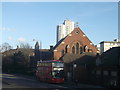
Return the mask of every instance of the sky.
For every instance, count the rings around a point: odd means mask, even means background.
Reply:
[[[55,45],[56,43],[56,35],[57,24],[61,24],[65,21],[64,20],[68,19],[72,21],[80,23],[78,25],[81,29],[93,43],[95,45],[99,44],[102,41],[113,41],[113,40],[118,38],[118,3],[116,2],[3,2],[2,5],[2,27],[0,31],[2,31],[2,43],[6,42],[8,43],[15,48],[22,43],[29,43],[34,49],[35,41],[34,42],[33,39],[37,41],[42,43],[42,49],[49,49],[50,45]]]

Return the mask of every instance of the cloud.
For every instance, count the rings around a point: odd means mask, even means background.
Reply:
[[[0,27],[0,31],[16,31],[16,29],[14,28],[10,28],[2,27],[1,29]]]
[[[26,39],[22,37],[21,37],[17,39],[17,41],[22,42],[26,42]]]

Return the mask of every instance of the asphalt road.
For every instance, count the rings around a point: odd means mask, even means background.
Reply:
[[[68,88],[57,84],[52,84],[43,82],[39,82],[41,81],[34,79],[36,78],[29,77],[25,77],[17,75],[9,74],[3,74],[2,77],[2,88]]]
[[[0,74],[0,78],[2,75],[2,87],[3,89],[1,90],[21,90],[26,89],[24,90],[29,90],[34,89],[32,90],[38,89],[36,90],[46,89],[44,90],[48,89],[57,90],[62,90],[66,89],[68,90],[72,89],[70,90],[75,90],[79,88],[79,90],[83,90],[83,88],[102,88],[98,86],[83,85],[79,85],[79,87],[74,85],[75,84],[65,84],[67,83],[61,84],[52,84],[44,82],[42,82],[38,80],[37,81],[34,77],[22,75],[11,74],[7,74],[3,73],[4,74]]]

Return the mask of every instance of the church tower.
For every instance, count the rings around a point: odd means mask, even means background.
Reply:
[[[34,49],[35,57],[36,61],[39,61],[40,60],[40,56],[39,45],[38,40],[35,45],[35,51]]]
[[[35,50],[39,50],[39,45],[38,40],[35,45]]]

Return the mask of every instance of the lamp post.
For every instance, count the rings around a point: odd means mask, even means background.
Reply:
[[[78,65],[74,63],[73,66],[73,81],[77,81],[75,79],[75,69],[77,66]]]

